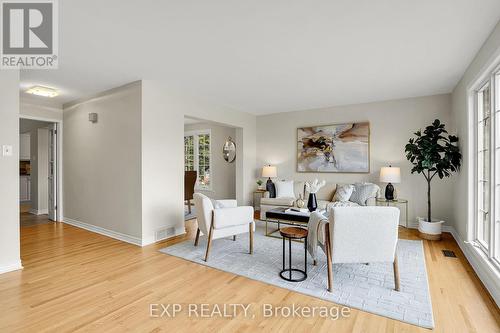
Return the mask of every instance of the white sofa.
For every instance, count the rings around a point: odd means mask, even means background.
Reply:
[[[269,198],[269,192],[265,192],[263,197],[260,202],[260,219],[265,220],[267,211],[281,207],[291,207],[295,206],[295,203],[300,194],[302,194],[306,205],[308,200],[309,193],[305,192],[305,181],[294,181],[294,189],[295,197],[275,198]],[[332,203],[337,187],[338,183],[326,183],[326,185],[320,189],[316,196],[317,197],[318,209],[325,209],[328,204]],[[376,199],[379,195],[380,190],[377,185],[378,191],[364,203],[364,206],[376,206]],[[343,203],[343,206],[360,206],[360,204],[350,201]]]

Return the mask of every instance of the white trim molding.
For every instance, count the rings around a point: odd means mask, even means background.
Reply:
[[[142,242],[141,238],[125,234],[111,230],[100,227],[90,224],[76,220],[70,218],[64,217],[63,222],[70,225],[106,236],[112,238],[138,246],[142,246]]]
[[[28,119],[49,122],[55,123],[57,126],[57,144],[57,159],[56,157],[57,165],[57,184],[56,204],[57,208],[56,213],[56,220],[61,222],[64,218],[63,185],[63,144],[63,118],[59,119],[47,117],[39,116],[34,116],[19,114],[19,119]],[[48,215],[48,208],[46,213]],[[62,114],[62,108],[61,111]]]
[[[156,239],[155,236],[147,237],[144,238],[142,242],[142,246],[145,246],[153,244],[157,242],[163,241],[169,239],[186,234],[185,228],[183,224],[182,226],[175,227],[175,229],[174,234],[163,237]]]
[[[23,269],[23,267],[21,261],[22,260],[19,260],[14,262],[6,265],[1,265],[0,268],[0,274]]]
[[[48,214],[48,209],[37,210],[35,209],[30,209],[29,212],[31,214],[37,215],[41,215]]]
[[[466,258],[493,299],[498,307],[500,304],[500,274],[493,265],[489,264],[488,258],[482,254],[480,249],[477,248],[469,242],[464,241],[456,230],[451,226],[443,226],[443,232],[450,232],[464,254]]]
[[[138,237],[132,236],[111,230],[107,229],[83,222],[73,219],[65,217],[63,220],[64,223],[92,232],[96,233],[118,240],[138,246],[142,247],[153,244],[157,242],[161,241],[182,235],[186,233],[184,225],[175,228],[174,234],[156,240],[154,236],[145,238],[143,239]]]

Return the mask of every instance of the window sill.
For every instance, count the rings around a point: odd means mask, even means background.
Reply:
[[[459,245],[470,264],[490,294],[498,306],[500,303],[500,272],[496,265],[494,265],[481,249],[468,242],[463,241],[453,229],[452,234]]]
[[[479,245],[475,245],[471,243],[466,243],[466,246],[469,247],[474,254],[478,259],[482,261],[483,265],[493,274],[496,279],[500,281],[500,271],[498,266],[494,263],[492,261],[484,252],[484,251]]]

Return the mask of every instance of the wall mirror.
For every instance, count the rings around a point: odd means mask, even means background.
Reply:
[[[234,142],[230,136],[226,141],[223,146],[223,157],[226,162],[230,163],[234,162],[234,161],[236,157],[236,146]]]

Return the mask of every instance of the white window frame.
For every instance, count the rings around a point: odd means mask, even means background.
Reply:
[[[495,250],[500,244],[496,244],[495,234],[497,228],[500,228],[500,212],[496,208],[496,184],[499,183],[500,171],[498,175],[496,171],[497,158],[500,158],[500,142],[497,141],[497,131],[500,131],[497,127],[497,118],[500,117],[500,91],[498,88],[500,84],[500,65],[497,65],[488,75],[477,83],[471,90],[471,101],[473,105],[473,132],[471,136],[473,143],[473,175],[474,183],[473,204],[474,210],[471,230],[472,234],[471,241],[484,255],[497,271],[500,271],[500,258],[494,258]],[[478,213],[479,209],[478,196],[479,172],[478,167],[479,161],[478,157],[479,152],[478,131],[478,93],[484,89],[487,84],[490,88],[490,136],[489,157],[490,171],[489,188],[490,192],[489,205],[489,220],[488,247],[478,239]],[[497,96],[497,89],[499,93]]]
[[[194,135],[189,135],[185,134],[184,136],[185,141],[186,140],[187,137],[192,136],[193,136],[193,169],[196,169],[196,165],[194,161],[195,157],[195,148]],[[184,170],[187,171],[186,168],[186,157],[185,159],[186,153],[186,149],[184,146],[184,155],[185,153],[184,160]],[[184,144],[185,142],[184,140]]]
[[[210,129],[205,129],[201,130],[197,130],[189,131],[184,132],[184,137],[193,136],[194,154],[194,168],[197,173],[197,177],[195,186],[195,190],[206,191],[213,191],[213,171],[212,148],[212,137]],[[199,182],[199,135],[209,135],[210,139],[209,148],[209,158],[210,164],[209,162],[210,174],[210,186],[202,185]]]

